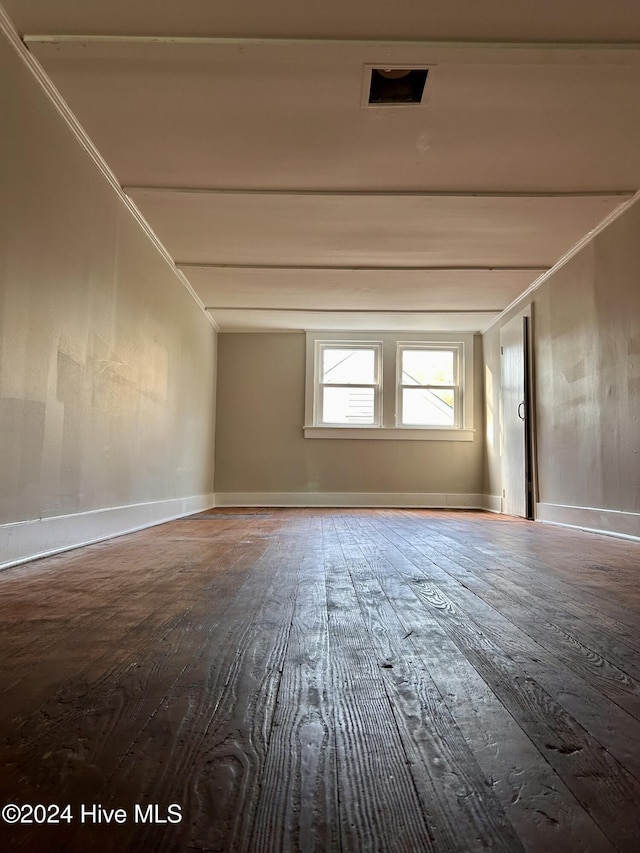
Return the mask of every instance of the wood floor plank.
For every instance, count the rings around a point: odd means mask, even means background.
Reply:
[[[328,619],[321,544],[315,536],[301,561],[300,575],[289,642],[283,663],[282,676],[256,812],[255,825],[248,850],[258,853],[268,850],[318,852],[339,850],[338,821],[338,798],[332,692],[330,688],[330,665]]]
[[[0,573],[0,802],[67,802],[122,807],[177,804],[185,818],[178,823],[13,825],[0,821],[0,851],[216,851],[220,853],[474,853],[486,850],[535,853],[635,853],[640,832],[640,714],[640,545],[471,511],[218,509]]]
[[[103,635],[100,643],[94,648],[90,638],[95,626],[91,623],[86,640],[79,648],[78,660],[80,664],[77,670],[69,666],[69,656],[62,656],[59,645],[40,661],[35,675],[26,675],[12,684],[12,695],[6,689],[0,709],[0,721],[11,721],[12,735],[9,742],[20,740],[34,750],[42,749],[45,742],[49,751],[56,749],[56,732],[64,733],[86,714],[85,697],[91,692],[98,702],[106,701],[113,705],[120,692],[130,714],[138,698],[143,696],[146,708],[141,711],[143,721],[154,709],[153,701],[154,693],[148,686],[162,684],[155,669],[166,658],[170,658],[176,646],[184,658],[191,653],[191,639],[200,646],[203,642],[201,631],[228,604],[228,596],[236,595],[246,575],[246,568],[254,565],[264,551],[264,544],[252,551],[239,553],[235,562],[220,567],[215,576],[216,600],[203,607],[202,602],[190,597],[183,582],[176,576],[169,592],[156,604],[147,593],[144,598],[144,609],[141,616],[139,602],[137,620],[129,616],[125,623],[118,618]],[[25,693],[21,682],[26,678],[30,685],[34,679],[38,693],[29,697],[34,705],[39,695],[48,697],[26,720],[14,715],[14,708],[25,704]],[[156,649],[149,646],[148,634],[155,636],[162,654],[158,659]],[[204,584],[198,589],[199,598],[206,597],[208,585]],[[51,676],[44,675],[50,659],[53,663]],[[12,666],[20,672],[21,663],[19,658]],[[7,668],[0,667],[1,677],[6,678]],[[113,641],[116,636],[118,648],[114,655]],[[56,665],[59,657],[65,662],[63,667]],[[62,677],[64,686],[54,689]],[[238,569],[231,578],[229,573],[233,568]],[[30,761],[30,756],[26,754],[23,761]],[[162,678],[171,677],[165,671]]]
[[[142,778],[139,772],[119,776],[129,787],[147,791],[152,801],[183,803],[191,816],[190,826],[178,825],[163,834],[163,839],[198,849],[246,851],[253,826],[261,775],[271,731],[274,708],[282,672],[282,662],[291,625],[296,583],[297,561],[303,552],[300,546],[293,546],[289,536],[275,538],[260,565],[260,572],[252,575],[253,585],[245,587],[242,599],[237,599],[220,620],[209,644],[181,675],[157,713],[141,733],[134,747],[142,755],[146,769]],[[149,850],[158,834],[156,827],[135,834],[136,849]]]
[[[388,699],[379,662],[371,652],[353,589],[332,523],[326,525],[324,534],[330,645],[335,701],[334,712],[336,739],[341,841],[343,850],[383,850],[389,853],[410,853],[415,850],[436,851],[434,840],[420,802]]]
[[[575,631],[603,649],[614,665],[636,679],[640,679],[640,643],[634,643],[635,635],[623,629],[621,637],[619,622],[592,607],[586,608],[584,601],[575,601],[575,590],[571,597],[564,595],[560,597],[557,591],[540,582],[539,567],[522,572],[514,570],[512,558],[508,567],[493,553],[490,571],[483,570],[482,577],[502,593],[510,591],[516,600],[526,604],[536,614],[546,619],[552,617],[560,630]],[[463,569],[470,570],[471,574],[480,566],[486,566],[484,549],[478,550],[468,546],[463,552],[455,548],[455,562]],[[427,543],[441,555],[451,554],[455,542],[448,531],[444,536],[439,532]],[[532,575],[536,577],[536,596],[530,594]]]
[[[521,667],[524,673],[535,678],[542,688],[556,697],[559,703],[636,778],[640,780],[640,722],[614,703],[603,703],[603,694],[611,698],[609,690],[599,691],[590,678],[585,680],[568,665],[562,649],[553,648],[554,655],[539,640],[540,632],[544,633],[548,623],[543,618],[527,633],[518,620],[514,620],[511,599],[487,594],[485,585],[467,571],[460,578],[451,559],[434,553],[429,549],[428,575],[437,581],[439,587],[463,608],[466,615]],[[388,543],[399,542],[405,554],[411,553],[414,562],[427,553],[427,549],[397,538],[392,531]],[[393,562],[395,554],[378,539],[380,551]],[[418,544],[418,537],[413,537]]]
[[[421,655],[454,719],[463,734],[489,785],[494,791],[524,846],[531,852],[564,853],[568,850],[594,851],[612,851],[614,847],[597,826],[488,684],[466,658],[438,620],[427,613],[415,593],[413,582],[417,575],[415,566],[409,558],[396,551],[394,560],[382,559],[377,577],[403,624],[408,642]],[[381,548],[368,537],[373,555],[379,559]]]
[[[595,620],[602,614],[619,627],[621,637],[630,641],[637,647],[638,641],[636,613],[640,603],[637,594],[630,597],[629,588],[638,571],[637,544],[593,534],[583,534],[577,545],[575,532],[543,525],[531,525],[523,521],[501,520],[485,527],[483,534],[470,540],[472,545],[517,574],[536,578],[536,588],[553,590],[562,600],[573,601]],[[459,534],[458,520],[446,519],[443,527],[450,529],[457,540]],[[617,572],[629,581],[623,587],[616,580]],[[469,526],[473,531],[474,517],[469,518]],[[589,566],[598,566],[597,570],[590,570]]]
[[[114,704],[102,701],[98,719],[86,714],[86,702],[80,702],[78,720],[62,731],[61,751],[52,754],[53,766],[41,765],[29,781],[35,788],[50,787],[55,779],[48,775],[66,768],[57,794],[71,799],[65,778],[71,766],[75,778],[80,773],[83,780],[82,797],[91,795],[96,801],[119,806],[140,801],[141,797],[165,805],[169,802],[183,802],[186,796],[178,785],[184,782],[185,763],[195,747],[184,736],[185,752],[180,753],[180,740],[191,716],[206,715],[208,709],[217,705],[229,676],[224,667],[206,675],[208,690],[184,690],[184,683],[191,677],[190,668],[203,659],[216,661],[217,653],[216,639],[234,631],[245,635],[253,630],[251,619],[258,611],[275,582],[269,568],[279,565],[289,543],[274,544],[261,557],[254,560],[253,571],[230,606],[211,624],[212,613],[195,623],[193,632],[178,634],[177,654],[169,658],[169,667],[159,682],[160,695],[152,696],[152,706],[146,705],[146,693],[140,714],[129,715],[130,725],[111,726]],[[144,749],[144,734],[160,728],[159,742],[152,739],[151,756]],[[120,849],[128,829],[124,827],[112,833],[113,849]],[[140,842],[143,846],[158,828],[141,827]],[[237,654],[231,638],[226,646],[227,659],[236,664]],[[118,776],[118,800],[108,796],[114,774]],[[79,837],[86,839],[103,828],[82,827]],[[179,758],[173,768],[167,759],[177,751]],[[199,743],[207,727],[199,729],[193,740]],[[24,842],[25,849],[33,849],[33,841],[28,837]],[[154,660],[154,650],[150,649],[149,661]],[[190,648],[189,638],[195,639],[195,646]],[[208,632],[201,631],[208,619]],[[112,690],[118,687],[118,681],[110,684]],[[67,827],[72,839],[74,827]],[[90,750],[83,749],[83,744],[90,744]],[[130,685],[124,684],[125,693]]]
[[[517,851],[523,848],[452,716],[422,659],[407,652],[406,631],[372,572],[371,557],[362,566],[363,552],[350,535],[348,525],[339,530],[340,543],[364,622],[384,676],[384,682],[403,746],[437,851],[475,850]]]
[[[437,586],[426,579],[414,582],[417,596],[435,612],[458,647],[491,687],[540,749],[544,749],[547,759],[584,806],[588,803],[591,814],[615,845],[630,850],[640,836],[640,816],[628,819],[622,824],[618,822],[620,814],[632,814],[640,797],[640,783],[629,774],[580,726],[562,708],[534,679],[520,674],[516,665],[480,631],[475,628],[465,616]]]
[[[74,559],[66,569],[63,590],[56,584],[48,584],[46,591],[30,588],[28,580],[18,584],[10,583],[13,593],[22,598],[22,608],[29,608],[35,599],[51,614],[47,631],[25,622],[20,609],[16,612],[10,607],[3,611],[3,621],[12,627],[14,642],[23,643],[20,648],[9,648],[4,662],[0,662],[0,676],[2,685],[0,713],[9,716],[13,713],[11,703],[15,697],[21,704],[25,688],[33,695],[33,699],[49,697],[62,680],[67,682],[74,664],[80,669],[100,668],[100,659],[109,661],[111,637],[118,630],[120,647],[151,630],[164,631],[184,613],[186,605],[182,596],[175,593],[183,589],[189,563],[198,565],[211,543],[189,543],[183,560],[172,536],[169,557],[155,549],[144,557],[153,559],[145,578],[145,616],[141,620],[138,594],[132,593],[139,581],[128,570],[123,578],[117,563],[128,569],[141,559],[133,542],[119,543],[114,547],[112,563],[103,575],[104,586],[84,583],[73,583]],[[100,562],[101,546],[90,546],[86,571],[91,571],[94,561]],[[233,558],[217,552],[216,557],[221,571],[225,571],[225,556],[238,566],[237,546]],[[0,589],[7,588],[12,572],[0,574]],[[83,604],[72,593],[78,586],[82,588]],[[231,582],[230,594],[238,580],[237,575]],[[217,577],[219,595],[225,594]],[[117,588],[113,589],[114,577],[118,578]]]
[[[640,649],[635,649],[629,642],[629,634],[625,640],[617,636],[618,623],[600,612],[597,619],[589,612],[574,602],[558,596],[555,592],[550,594],[544,587],[536,587],[535,595],[531,595],[531,577],[517,575],[493,563],[490,571],[477,572],[478,563],[473,556],[465,556],[455,561],[466,574],[467,582],[483,584],[483,597],[492,596],[492,600],[497,601],[500,596],[505,596],[516,604],[523,606],[536,617],[550,623],[569,637],[576,637],[581,646],[597,649],[618,669],[628,674],[636,681],[640,679]]]

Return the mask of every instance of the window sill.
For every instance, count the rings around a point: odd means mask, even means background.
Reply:
[[[305,439],[364,439],[387,440],[402,440],[461,441],[466,442],[473,441],[476,431],[472,429],[444,428],[396,428],[362,427],[310,426],[303,426]]]

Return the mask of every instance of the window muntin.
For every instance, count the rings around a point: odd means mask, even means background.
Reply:
[[[461,345],[420,345],[399,343],[397,349],[397,420],[398,426],[416,428],[459,428],[461,423],[461,400],[460,375]]]
[[[319,425],[329,425],[375,427],[381,425],[381,376],[382,346],[380,342],[360,343],[348,343],[318,341],[316,345],[315,413],[314,422]]]

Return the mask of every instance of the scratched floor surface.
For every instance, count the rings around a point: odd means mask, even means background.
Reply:
[[[48,851],[347,851],[355,853],[474,853],[480,851],[575,853],[640,850],[640,544],[474,512],[378,510],[217,510],[5,571],[0,577],[0,806],[12,804],[0,822],[0,850]]]

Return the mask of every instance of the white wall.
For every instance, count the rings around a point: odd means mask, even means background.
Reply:
[[[5,41],[0,38],[0,76],[2,80],[0,278],[0,565],[211,505],[213,483],[213,422],[216,342],[213,327],[107,181],[80,146],[26,67]]]

